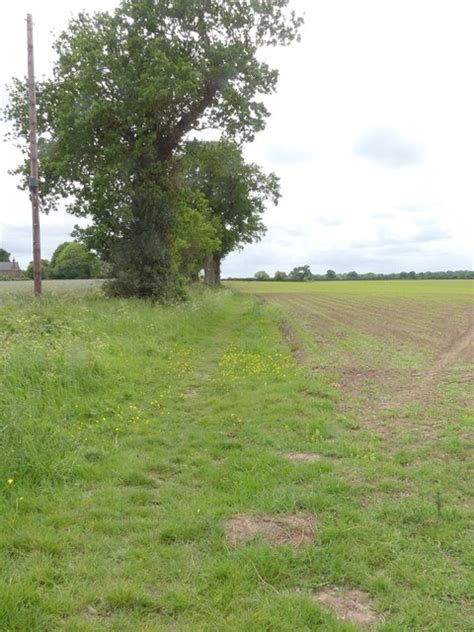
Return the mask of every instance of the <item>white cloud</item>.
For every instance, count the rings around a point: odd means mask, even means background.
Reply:
[[[415,142],[402,136],[394,130],[388,129],[373,129],[365,132],[357,139],[354,145],[354,153],[358,156],[371,160],[377,164],[384,167],[398,168],[420,164],[424,158],[424,153],[422,148]]]

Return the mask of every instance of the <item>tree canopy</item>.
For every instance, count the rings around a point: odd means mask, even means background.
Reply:
[[[101,267],[101,263],[97,256],[91,253],[81,244],[77,242],[64,242],[56,248],[50,260],[44,259],[41,260],[41,273],[43,279],[83,279],[94,278],[99,275]],[[31,261],[26,269],[25,274],[27,278],[33,279],[33,262]]]
[[[0,261],[4,262],[8,262],[10,261],[11,253],[2,248],[0,248]]]
[[[66,242],[59,245],[53,254],[47,271],[49,278],[58,279],[82,279],[93,278],[98,275],[100,267],[100,262],[98,258],[89,252],[82,244],[75,242]]]
[[[91,218],[91,226],[78,233],[83,241],[113,266],[116,275],[115,292],[165,300],[178,294],[177,270],[172,261],[172,237],[183,200],[175,179],[176,162],[190,133],[209,128],[218,129],[226,137],[249,142],[264,126],[269,113],[261,98],[275,91],[278,73],[258,56],[259,48],[288,44],[297,38],[301,19],[288,10],[289,0],[256,1],[252,0],[123,0],[114,13],[78,14],[59,37],[54,46],[57,56],[52,77],[38,84],[38,119],[42,201],[46,211],[56,208],[60,199],[65,199],[70,213]],[[5,116],[13,122],[13,135],[19,140],[26,157],[28,132],[27,100],[24,82],[16,80],[12,88]],[[24,166],[19,170],[26,175],[28,170]]]
[[[188,144],[185,160],[186,181],[192,190],[200,191],[209,204],[211,215],[218,232],[219,242],[210,254],[205,267],[206,277],[211,284],[220,282],[220,262],[227,254],[248,244],[261,239],[266,230],[262,222],[262,216],[268,199],[277,204],[280,196],[278,178],[272,173],[266,176],[256,164],[245,162],[241,147],[229,141],[211,142],[199,142],[195,141]]]
[[[50,261],[46,259],[41,259],[41,276],[44,281],[50,278]],[[25,276],[29,279],[34,279],[34,266],[33,261],[30,261],[25,272]]]
[[[300,266],[296,267],[289,273],[288,278],[294,281],[306,281],[312,279],[312,274],[309,265]]]
[[[219,223],[212,213],[207,199],[201,193],[188,189],[188,198],[183,204],[177,215],[177,219],[174,226],[171,239],[172,259],[179,274],[183,277],[192,280],[196,280],[200,270],[204,267],[205,263],[220,246],[220,228]]]

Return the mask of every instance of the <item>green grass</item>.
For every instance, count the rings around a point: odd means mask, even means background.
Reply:
[[[88,293],[99,290],[104,281],[101,279],[85,279],[83,280],[47,280],[42,282],[43,294],[47,296],[51,296],[67,294]],[[0,281],[0,298],[5,298],[9,296],[28,295],[33,295],[34,291],[33,280],[22,280],[20,281]]]
[[[469,534],[469,461],[467,447],[456,430],[444,437],[443,452],[400,447],[390,452],[382,439],[359,423],[356,414],[340,411],[341,395],[324,373],[318,375],[296,362],[279,332],[282,309],[229,291],[196,293],[187,305],[163,309],[135,301],[106,300],[95,291],[77,292],[73,283],[36,301],[27,294],[11,291],[12,283],[0,286],[0,509],[2,517],[0,536],[0,629],[5,631],[110,630],[348,631],[357,629],[318,606],[310,596],[323,586],[343,586],[368,592],[381,619],[377,630],[471,630],[472,544]],[[234,549],[225,542],[225,520],[239,513],[289,514],[302,511],[315,515],[315,542],[304,547],[273,546],[259,539]],[[323,456],[317,464],[292,463],[280,457],[284,451],[317,452]],[[458,396],[448,387],[446,398]]]

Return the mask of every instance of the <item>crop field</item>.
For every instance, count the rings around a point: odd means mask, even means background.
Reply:
[[[474,339],[473,282],[455,281],[414,281],[309,283],[251,283],[237,285],[241,291],[254,293],[279,306],[287,313],[292,325],[312,352],[311,369],[332,378],[344,399],[344,405],[371,421],[370,425],[386,433],[419,435],[421,441],[426,442],[427,434],[434,437],[444,430],[449,432],[454,422],[462,424],[472,402]],[[392,423],[396,419],[404,419],[403,423]],[[440,416],[447,422],[446,429]]]
[[[98,284],[48,282],[42,300],[31,298],[31,284],[0,282],[0,631],[227,631],[244,632],[467,631],[473,629],[473,534],[471,377],[472,365],[472,287],[467,281],[382,283],[233,283],[221,291],[194,290],[188,303],[164,308],[133,300],[105,299]]]

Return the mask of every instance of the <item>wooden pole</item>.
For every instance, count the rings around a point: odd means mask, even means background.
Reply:
[[[29,183],[30,195],[32,210],[33,246],[33,260],[34,290],[35,296],[40,296],[42,292],[41,265],[40,223],[39,214],[38,170],[37,134],[36,91],[34,65],[33,30],[32,14],[27,14],[27,40],[28,62],[29,123],[30,129],[30,155],[31,167]]]

